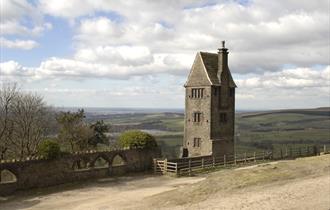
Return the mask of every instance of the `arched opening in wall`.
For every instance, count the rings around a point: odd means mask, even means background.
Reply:
[[[95,161],[94,164],[94,168],[108,168],[109,166],[109,162],[102,157],[98,157]]]
[[[126,161],[118,154],[113,158],[112,162],[112,166],[121,166],[126,165]]]
[[[14,174],[10,171],[6,169],[2,170],[1,169],[0,176],[0,184],[11,183],[17,182],[17,178],[15,174]]]
[[[83,170],[88,170],[89,168],[89,163],[86,161],[82,159],[78,159],[80,160],[76,160],[73,164],[72,169],[76,171]]]

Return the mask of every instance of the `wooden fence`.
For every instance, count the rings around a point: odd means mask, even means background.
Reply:
[[[276,150],[259,152],[226,155],[220,156],[203,156],[184,158],[168,160],[166,159],[161,160],[159,159],[154,159],[154,174],[166,174],[179,176],[186,175],[190,175],[208,168],[213,168],[221,166],[223,167],[235,165],[250,164],[258,161],[273,160],[288,159],[300,157],[304,157],[318,155],[320,154],[320,149],[315,146],[309,146],[305,147],[301,147],[295,148],[290,147],[286,148],[281,148]]]

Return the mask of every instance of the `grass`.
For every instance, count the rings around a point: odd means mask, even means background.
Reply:
[[[170,130],[177,131],[183,131],[184,123],[184,121],[180,118],[176,118],[172,119],[166,119],[162,120],[163,123],[165,127],[166,127]]]
[[[159,201],[167,201],[166,206],[182,205],[201,202],[202,201],[217,193],[227,194],[237,189],[253,186],[258,186],[281,181],[281,182],[298,178],[302,178],[308,176],[327,174],[329,173],[330,165],[330,155],[324,155],[322,156],[317,156],[305,158],[301,158],[289,161],[280,161],[276,164],[267,163],[241,170],[227,169],[220,170],[207,175],[206,179],[200,182],[174,190],[169,193],[167,192],[157,195],[156,195],[149,199],[152,204],[156,208]]]

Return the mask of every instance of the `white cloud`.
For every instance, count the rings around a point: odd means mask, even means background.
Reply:
[[[0,23],[0,34],[3,35],[20,35],[29,36],[27,35],[34,36],[40,36],[45,30],[49,30],[52,29],[52,24],[50,23],[46,23],[38,25],[36,25],[32,27],[28,27],[23,25],[17,21],[6,21]]]
[[[201,7],[183,8],[192,3],[183,1],[177,2],[170,2],[166,6],[164,1],[150,3],[143,1],[136,4],[130,1],[125,5],[114,5],[110,2],[101,1],[96,4],[87,1],[95,11],[114,11],[123,17],[119,21],[113,20],[108,17],[86,17],[82,19],[74,39],[78,48],[95,48],[106,45],[110,46],[127,45],[148,47],[152,54],[182,54],[191,55],[201,50],[214,52],[219,45],[221,40],[226,39],[231,54],[230,63],[232,71],[239,73],[274,71],[280,70],[284,64],[290,64],[309,67],[316,64],[327,65],[329,60],[328,47],[330,43],[328,36],[330,32],[328,11],[322,7],[328,5],[326,0],[315,3],[308,1],[297,1],[293,0],[288,3],[284,1],[267,4],[261,1],[251,1],[248,6],[243,6],[234,2],[219,2],[218,4]],[[169,16],[163,16],[166,12]]]
[[[236,80],[237,85],[244,89],[255,88],[296,88],[319,87],[330,87],[330,66],[326,66],[321,70],[316,70],[309,68],[304,68],[284,69],[278,72],[266,72],[262,75],[258,75],[245,79],[240,79]]]
[[[168,73],[175,74],[187,73],[193,61],[193,55],[199,50],[215,52],[220,40],[227,39],[227,44],[230,51],[230,66],[232,71],[236,73],[261,73],[265,71],[278,71],[286,64],[291,64],[297,66],[310,67],[316,64],[321,65],[327,65],[329,58],[328,47],[330,43],[328,36],[330,32],[329,26],[328,11],[323,8],[329,4],[326,0],[310,3],[310,1],[279,1],[267,4],[258,0],[249,2],[247,6],[243,6],[234,1],[214,1],[218,4],[211,4],[207,1],[138,1],[127,1],[123,2],[113,1],[96,1],[86,0],[83,4],[77,0],[69,1],[41,0],[36,9],[50,15],[65,18],[71,21],[78,17],[84,17],[77,20],[76,33],[73,38],[76,51],[73,58],[65,58],[65,60],[74,60],[100,66],[107,64],[112,71],[131,71],[131,67],[135,66],[143,72],[149,73],[138,66],[153,62],[162,55],[166,55],[168,59],[162,62],[162,66],[156,65],[149,67],[168,68]],[[17,22],[5,22],[6,32],[21,33],[27,30],[36,34],[40,33],[46,26],[32,28],[16,27]],[[174,67],[169,58],[179,60],[189,58],[189,61],[185,60],[181,66]],[[7,20],[17,20],[17,16],[7,14]],[[25,2],[26,7],[22,12],[35,7]],[[95,16],[99,11],[109,15]],[[128,52],[122,52],[126,47]],[[144,52],[134,52],[138,49]],[[162,69],[157,72],[164,72]],[[133,53],[138,55],[133,57]]]
[[[32,40],[17,40],[19,39],[13,40],[9,40],[5,38],[1,37],[0,36],[0,41],[1,47],[9,48],[14,49],[18,49],[29,50],[38,47],[38,43]]]
[[[0,35],[14,35],[33,36],[37,36],[41,35],[44,31],[52,28],[51,23],[45,23],[43,20],[43,15],[41,11],[37,7],[25,0],[0,0],[0,9],[1,11],[0,16],[1,20],[0,25]]]
[[[230,51],[229,64],[232,72],[247,79],[238,79],[238,99],[242,102],[253,103],[253,99],[268,102],[269,108],[279,100],[296,99],[302,103],[303,98],[310,99],[316,103],[326,103],[329,93],[329,36],[330,32],[329,21],[329,1],[325,0],[314,1],[306,0],[284,0],[270,1],[258,0],[248,1],[245,6],[233,1],[218,0],[212,1],[192,1],[188,0],[176,1],[137,1],[129,0],[125,1],[87,0],[83,1],[41,0],[33,3],[23,0],[4,1],[6,11],[1,11],[0,34],[36,36],[51,28],[52,24],[44,23],[43,16],[48,15],[68,19],[74,32],[73,38],[74,54],[66,57],[47,58],[38,65],[30,68],[21,65],[14,61],[3,62],[0,68],[2,75],[20,77],[33,80],[54,79],[70,81],[80,79],[102,78],[128,80],[136,76],[147,77],[163,74],[178,75],[183,81],[191,68],[196,51],[207,51],[216,52],[221,40],[227,40],[226,44]],[[11,46],[18,46],[17,42],[12,41]],[[21,19],[29,19],[28,24]],[[324,66],[320,70],[314,66]],[[292,94],[286,96],[288,89]],[[295,66],[290,69],[285,66]]]
[[[32,68],[23,67],[14,61],[10,61],[1,63],[0,73],[2,73],[8,76],[21,75],[22,70],[26,70],[32,79],[37,80],[51,78],[57,78],[78,80],[84,78],[90,78],[127,79],[136,76],[155,75],[160,73],[175,74],[181,74],[185,71],[184,64],[179,60],[172,58],[173,55],[162,54],[158,54],[151,57],[146,48],[138,48],[120,47],[117,49],[109,49],[105,48],[95,49],[95,51],[85,50],[79,51],[76,57],[78,59],[66,59],[53,57],[41,62],[40,66]],[[141,53],[138,54],[131,54],[126,51],[131,50]],[[168,66],[169,61],[170,62],[177,64],[170,68]],[[114,62],[110,61],[115,58]],[[108,56],[110,60],[107,60]]]
[[[34,11],[34,7],[25,0],[1,0],[0,3],[0,11],[1,11],[0,15],[1,21],[5,21],[16,20],[26,15],[32,15],[36,16],[37,15]]]
[[[0,63],[0,75],[2,80],[4,77],[11,78],[20,78],[20,79],[25,77],[29,78],[34,76],[33,68],[30,68],[24,67],[18,63],[14,61],[9,61]]]
[[[237,92],[237,104],[239,108],[250,109],[248,108],[257,109],[269,109],[290,108],[313,107],[330,106],[330,66],[327,66],[321,69],[304,68],[284,69],[278,72],[266,72],[261,75],[257,75],[243,79],[236,79],[236,84],[238,85]]]
[[[93,1],[87,0],[83,2],[80,0],[69,0],[71,1],[63,0],[40,0],[40,4],[39,6],[41,10],[50,15],[55,16],[67,18],[71,18],[70,19],[88,14],[93,13],[95,9],[93,6]]]
[[[89,62],[93,62],[104,63],[110,65],[117,64],[123,66],[129,66],[133,65],[136,66],[153,63],[153,58],[148,48],[144,46],[132,46],[134,47],[126,46],[120,46],[116,47],[108,46],[100,46],[94,49],[87,48],[89,49],[82,49],[78,50],[75,56],[75,59]]]
[[[15,75],[22,70],[22,66],[20,66],[17,62],[13,61],[7,61],[9,62],[0,63],[0,69],[2,74],[9,75]]]

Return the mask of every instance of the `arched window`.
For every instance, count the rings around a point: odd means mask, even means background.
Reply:
[[[119,155],[118,154],[113,158],[112,162],[112,166],[119,166],[126,165],[126,163],[124,159]]]
[[[89,163],[83,160],[84,159],[79,159],[81,160],[78,160],[74,162],[72,168],[74,168],[72,169],[76,171],[80,170],[84,170],[89,169]]]
[[[109,164],[107,160],[106,161],[103,157],[99,157],[95,160],[94,165],[94,167],[97,168],[108,168],[109,166]]]
[[[0,180],[0,184],[8,183],[12,183],[17,182],[17,177],[10,171],[6,169],[2,170],[1,171]]]

